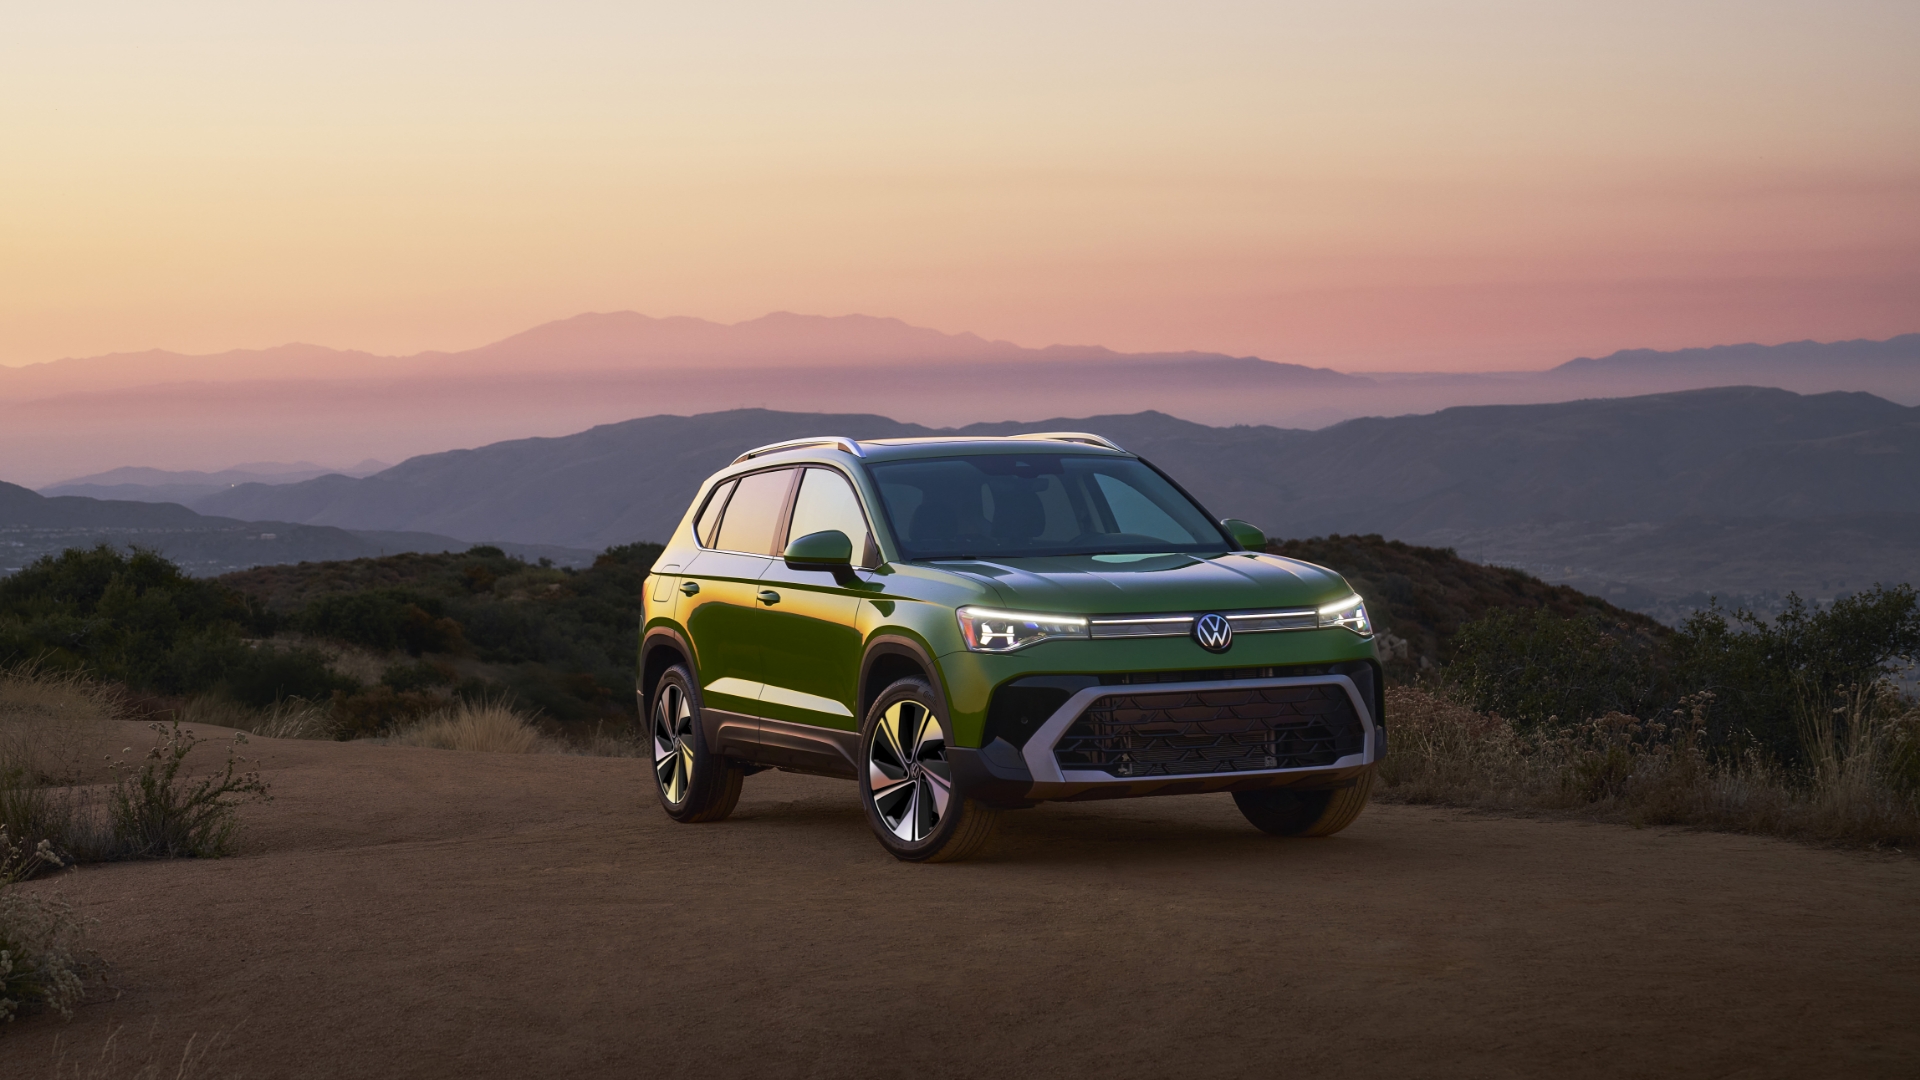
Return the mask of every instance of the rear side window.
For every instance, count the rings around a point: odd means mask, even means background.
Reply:
[[[791,483],[793,470],[783,469],[749,475],[740,479],[725,508],[714,547],[727,551],[769,555],[775,551],[776,531]]]
[[[696,536],[701,546],[713,547],[724,508],[736,482],[730,480],[716,488],[703,508],[694,526]]]
[[[847,480],[835,470],[813,468],[805,471],[795,504],[786,542],[817,532],[836,529],[849,537],[855,562],[861,562],[868,547],[868,529],[859,499]]]

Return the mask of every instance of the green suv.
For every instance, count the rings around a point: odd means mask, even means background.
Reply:
[[[852,779],[878,841],[900,860],[945,861],[977,851],[1002,811],[1050,801],[1229,791],[1252,825],[1279,836],[1325,836],[1346,827],[1363,808],[1385,744],[1381,674],[1365,604],[1336,572],[1265,553],[1260,530],[1236,520],[1217,521],[1155,466],[1094,434],[1050,433],[999,438],[801,439],[753,449],[707,480],[655,565],[644,599],[638,685],[662,806],[679,822],[720,821],[736,806],[745,776],[772,767]]]

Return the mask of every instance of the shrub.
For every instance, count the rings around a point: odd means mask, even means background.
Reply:
[[[1907,845],[1920,841],[1920,801],[1910,789],[1902,791],[1889,763],[1920,721],[1920,712],[1884,720],[1854,719],[1853,730],[1873,730],[1873,738],[1834,745],[1834,766],[1807,779],[1790,774],[1757,749],[1714,757],[1706,751],[1714,699],[1706,693],[1690,696],[1662,722],[1617,713],[1570,724],[1518,724],[1421,689],[1394,686],[1386,692],[1393,751],[1380,767],[1379,798],[1395,801],[1520,810],[1547,810],[1638,825],[1675,825],[1779,835],[1863,845]]]
[[[1536,725],[1556,717],[1576,720],[1613,713],[1641,713],[1660,707],[1664,682],[1655,645],[1623,626],[1609,625],[1591,614],[1565,618],[1544,609],[1497,610],[1462,628],[1449,679],[1472,707]]]
[[[84,994],[84,976],[90,966],[78,953],[82,924],[72,907],[61,898],[23,894],[15,885],[38,870],[60,866],[60,861],[44,839],[30,851],[14,841],[6,826],[0,824],[0,1022],[8,1022],[20,1014],[48,1007],[66,1017]]]
[[[185,693],[205,688],[223,677],[225,667],[243,654],[243,636],[271,632],[276,619],[263,607],[227,586],[188,578],[175,566],[152,552],[136,550],[129,555],[103,544],[91,550],[73,549],[41,559],[0,582],[0,666],[36,661],[53,670],[89,669],[95,676],[165,693]]]
[[[379,651],[403,650],[414,656],[427,652],[456,652],[464,645],[461,624],[445,616],[445,606],[439,599],[408,590],[382,589],[324,596],[312,601],[296,618],[296,625],[307,633]]]
[[[238,703],[255,708],[269,708],[286,699],[328,700],[336,690],[352,692],[359,684],[333,671],[325,654],[310,648],[281,649],[262,646],[251,650],[230,666],[222,683],[222,689]]]
[[[127,764],[111,795],[110,807],[113,831],[125,857],[217,857],[230,853],[238,827],[237,806],[249,798],[264,801],[270,796],[257,772],[236,774],[244,759],[237,756],[237,746],[245,741],[244,733],[236,735],[223,769],[194,781],[190,771],[183,774],[185,759],[202,741],[177,721],[151,724],[160,738],[137,768]]]
[[[465,703],[429,716],[419,724],[394,736],[390,741],[396,745],[501,753],[534,753],[548,749],[547,744],[528,718],[512,708],[509,703],[497,702]]]

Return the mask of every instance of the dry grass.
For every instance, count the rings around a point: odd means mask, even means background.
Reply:
[[[547,752],[556,748],[533,726],[531,718],[517,711],[506,701],[474,703],[465,702],[429,715],[418,724],[392,736],[386,741],[394,745],[499,753],[530,753]]]
[[[1670,727],[1617,713],[1577,724],[1527,731],[1500,717],[1482,714],[1420,689],[1395,688],[1388,690],[1389,752],[1375,797],[1390,801],[1513,810],[1549,811],[1637,825],[1675,825],[1870,846],[1909,846],[1920,842],[1920,798],[1907,776],[1920,756],[1920,713],[1878,717],[1870,710],[1809,726],[1809,749],[1816,764],[1812,776],[1794,777],[1756,755],[1733,761],[1712,761],[1701,746],[1711,695],[1690,698],[1687,716]]]
[[[40,672],[31,664],[0,670],[0,777],[11,773],[17,780],[33,784],[71,784],[86,778],[104,778],[100,762],[123,711],[123,694],[118,688],[93,682],[77,674]]]
[[[105,1040],[98,1051],[77,1053],[56,1039],[51,1063],[46,1075],[52,1080],[185,1080],[240,1075],[227,1066],[233,1055],[232,1039],[223,1031],[208,1038],[192,1032],[182,1041],[176,1033],[155,1020],[144,1037],[128,1037],[124,1028],[115,1029]]]

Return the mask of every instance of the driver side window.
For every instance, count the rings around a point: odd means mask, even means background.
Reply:
[[[871,545],[867,522],[857,495],[847,480],[835,470],[809,467],[804,473],[793,511],[785,543],[816,532],[836,530],[846,534],[851,542],[854,560],[857,565],[865,565]]]

